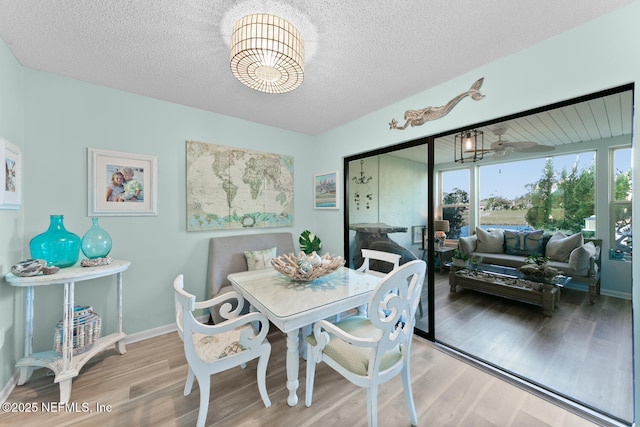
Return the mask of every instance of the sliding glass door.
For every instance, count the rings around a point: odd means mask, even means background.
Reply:
[[[358,250],[368,244],[402,253],[404,259],[421,258],[428,262],[428,274],[417,325],[417,333],[478,361],[548,391],[551,396],[563,398],[625,423],[633,420],[633,400],[631,282],[632,242],[630,230],[632,188],[630,154],[632,139],[632,87],[627,86],[464,129],[345,159],[345,207],[345,230],[345,253],[349,253],[350,266],[358,267]],[[525,248],[524,240],[538,232],[546,245],[553,235],[555,240],[565,238],[584,245],[592,241],[599,251],[599,260],[586,280],[577,276],[554,284],[552,310],[495,292],[458,286],[451,263],[453,251],[461,241],[495,228],[518,238],[517,249]],[[468,130],[478,131],[484,138],[484,146],[476,161],[456,162],[454,146]],[[570,250],[563,256],[556,252],[550,262],[569,262]],[[492,250],[509,256],[505,242]],[[590,280],[597,280],[598,287],[590,286]],[[492,254],[493,260],[504,255]]]
[[[365,248],[396,253],[401,256],[400,262],[404,263],[413,259],[427,259],[428,243],[424,237],[428,235],[427,228],[430,173],[427,158],[428,154],[427,145],[424,141],[418,141],[411,145],[397,148],[389,152],[372,153],[345,159],[345,190],[346,222],[345,229],[349,231],[345,243],[345,253],[350,267],[357,268],[362,264],[361,249]],[[429,331],[429,287],[425,285],[417,319],[422,330]]]

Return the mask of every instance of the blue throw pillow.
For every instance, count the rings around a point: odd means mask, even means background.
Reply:
[[[543,230],[527,231],[504,230],[505,242],[505,253],[511,255],[526,256],[543,254]]]

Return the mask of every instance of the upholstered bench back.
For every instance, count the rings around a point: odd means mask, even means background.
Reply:
[[[210,239],[207,278],[207,296],[210,298],[217,295],[221,289],[231,285],[227,278],[229,274],[238,272],[247,271],[247,263],[245,257],[245,251],[255,251],[277,247],[277,256],[295,251],[291,233],[285,232],[277,233],[271,233],[215,237]]]

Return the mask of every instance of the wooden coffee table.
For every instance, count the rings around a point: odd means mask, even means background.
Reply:
[[[450,292],[456,292],[458,286],[469,289],[540,306],[545,316],[552,316],[554,309],[558,306],[560,297],[560,288],[568,281],[567,277],[559,275],[549,279],[540,279],[532,280],[525,278],[521,272],[514,268],[480,263],[476,270],[451,266],[449,276]]]

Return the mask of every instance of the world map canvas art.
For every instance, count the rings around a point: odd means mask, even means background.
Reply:
[[[216,230],[289,226],[293,225],[293,213],[294,161],[292,156],[268,153],[194,141],[186,141],[187,227],[187,231]]]

